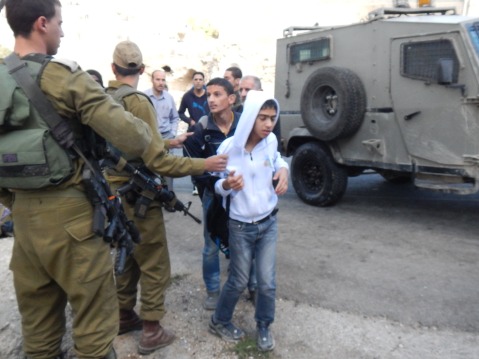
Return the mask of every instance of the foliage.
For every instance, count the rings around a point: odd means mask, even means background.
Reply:
[[[273,359],[271,355],[272,352],[263,352],[258,349],[256,343],[256,338],[247,337],[236,344],[231,350],[233,352],[238,356],[238,359],[254,359],[258,358]]]

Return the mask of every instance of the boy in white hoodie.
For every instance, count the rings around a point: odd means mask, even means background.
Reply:
[[[276,100],[268,96],[265,92],[251,90],[247,95],[243,110],[234,136],[225,140],[218,149],[217,154],[228,154],[227,177],[216,181],[215,191],[223,196],[226,206],[226,197],[230,194],[229,217],[229,237],[230,261],[228,278],[221,292],[217,306],[209,324],[210,331],[227,341],[238,341],[244,336],[243,331],[232,324],[231,321],[235,307],[241,294],[248,284],[249,272],[252,261],[255,261],[258,285],[257,292],[255,318],[257,325],[257,345],[260,350],[265,351],[274,349],[274,340],[268,326],[274,321],[275,307],[275,269],[277,230],[276,208],[278,197],[287,191],[288,183],[288,165],[277,150],[277,138],[272,132],[279,115],[279,106]]]

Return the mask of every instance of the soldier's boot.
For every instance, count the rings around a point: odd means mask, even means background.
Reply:
[[[138,353],[144,355],[149,354],[157,349],[164,347],[170,344],[174,341],[175,337],[174,333],[164,328],[160,325],[159,321],[151,321],[143,320],[143,329],[141,337],[138,348]]]
[[[119,330],[118,334],[120,335],[129,332],[133,331],[140,330],[143,328],[143,322],[139,317],[134,310],[128,310],[120,309],[120,319]]]

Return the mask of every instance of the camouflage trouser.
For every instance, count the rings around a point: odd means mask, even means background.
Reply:
[[[77,358],[103,358],[112,350],[112,343],[118,331],[118,304],[116,296],[109,245],[92,233],[92,207],[82,192],[71,189],[37,193],[17,194],[11,211],[15,220],[15,237],[10,268],[13,272],[14,282],[19,310],[22,317],[22,328],[24,339],[24,350],[27,357],[34,359],[51,359],[61,354],[61,343],[65,330],[65,308],[68,300],[73,312],[73,336]]]
[[[162,210],[158,203],[153,202],[147,212],[145,220],[134,216],[134,206],[123,201],[127,216],[134,221],[141,235],[141,243],[136,245],[132,256],[127,259],[124,273],[116,278],[119,303],[121,309],[133,309],[136,304],[138,288],[138,283],[141,289],[140,298],[140,317],[145,320],[155,321],[162,319],[165,313],[165,292],[170,280],[171,275],[170,262]],[[116,189],[120,184],[111,184],[112,189]]]

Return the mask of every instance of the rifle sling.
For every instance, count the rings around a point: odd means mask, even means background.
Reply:
[[[9,74],[13,77],[28,97],[30,101],[50,127],[52,129],[64,121],[57,113],[40,88],[33,79],[27,69],[28,65],[27,62],[21,60],[15,53],[12,53],[3,59],[9,70]]]

